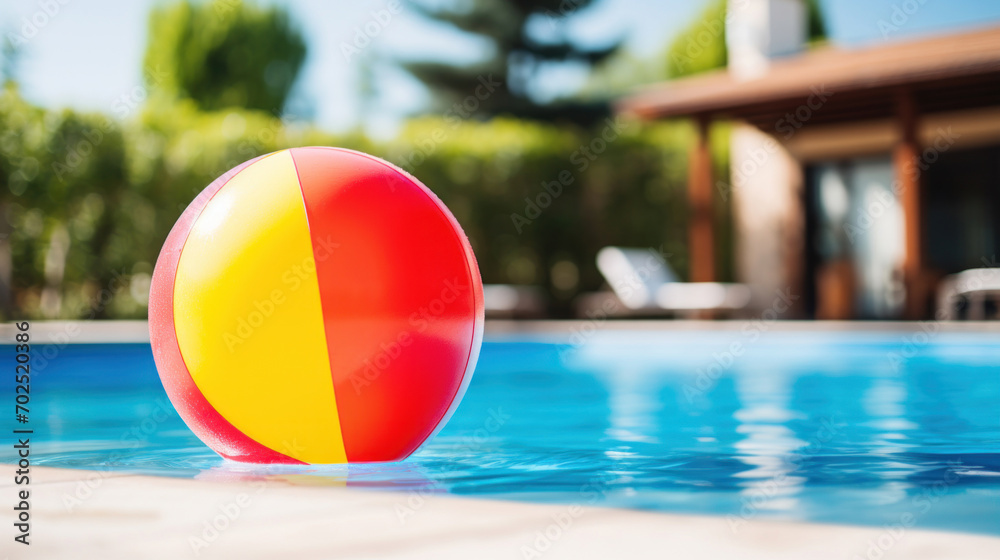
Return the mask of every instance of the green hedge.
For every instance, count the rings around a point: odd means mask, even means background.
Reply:
[[[374,142],[358,134],[334,136],[260,112],[232,110],[206,113],[190,105],[152,97],[123,121],[104,115],[45,111],[24,102],[13,88],[0,95],[0,198],[13,272],[12,295],[3,312],[5,319],[42,316],[144,318],[149,275],[165,236],[183,209],[202,188],[227,169],[263,153],[298,145],[338,145],[372,153],[402,166],[439,195],[469,234],[486,283],[538,284],[550,293],[552,315],[568,315],[575,295],[602,286],[593,259],[598,249],[609,244],[664,247],[679,275],[687,274],[685,177],[691,129],[685,122],[648,125],[611,120],[589,131],[501,119],[479,122],[426,118],[410,121],[393,142]],[[728,210],[719,202],[720,258],[723,276],[729,275]],[[712,138],[719,173],[725,173],[726,130]]]

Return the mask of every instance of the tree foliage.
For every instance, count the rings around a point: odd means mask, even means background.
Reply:
[[[678,78],[718,68],[724,68],[727,64],[726,30],[727,0],[713,0],[704,10],[695,21],[678,34],[668,47],[666,55],[667,73],[670,78]],[[826,32],[821,11],[817,0],[804,0],[807,8],[807,39],[812,42],[817,42],[826,38]]]
[[[155,75],[163,75],[162,83],[154,84],[177,97],[193,99],[202,109],[211,110],[233,107],[262,110],[277,113],[284,107],[305,57],[306,45],[299,31],[293,26],[287,13],[278,7],[263,8],[237,0],[215,0],[205,3],[186,1],[155,7],[150,18],[149,41],[145,57],[145,67]]]
[[[184,72],[166,62],[186,51],[196,58],[219,48],[181,49],[170,35],[210,16],[215,5],[234,6],[220,1],[205,5],[181,4],[162,10],[152,24],[163,29],[152,41],[174,46],[171,55],[159,59],[152,44],[148,55],[150,90],[166,89],[173,95],[147,94],[142,106],[114,106],[115,115],[43,109],[24,101],[13,83],[0,91],[0,239],[0,319],[48,317],[75,318],[99,317],[136,318],[145,317],[150,274],[164,239],[181,212],[204,187],[227,170],[258,155],[293,146],[328,145],[353,148],[382,157],[410,171],[443,199],[471,238],[485,282],[537,285],[548,291],[552,314],[568,316],[579,293],[600,289],[602,282],[594,264],[595,253],[604,245],[661,246],[680,275],[687,271],[685,174],[692,131],[686,124],[604,123],[589,128],[518,119],[465,120],[447,116],[411,120],[395,140],[375,143],[359,135],[331,135],[304,125],[289,126],[259,104],[222,102],[224,88],[206,97],[183,93]],[[713,135],[713,160],[725,166],[724,135]],[[169,25],[155,20],[160,17],[189,23]],[[220,44],[232,44],[223,32]]]
[[[0,208],[9,227],[9,254],[4,254],[14,272],[12,280],[13,308],[21,310],[32,309],[32,315],[60,314],[72,308],[72,315],[106,316],[108,309],[102,306],[80,312],[78,305],[86,293],[108,283],[112,274],[123,269],[130,273],[137,256],[149,252],[151,245],[141,245],[142,233],[148,229],[155,206],[135,195],[127,179],[124,141],[119,124],[106,115],[79,113],[67,110],[47,112],[25,102],[12,85],[0,94],[0,191]]]
[[[39,109],[9,90],[0,99],[0,206],[8,222],[14,274],[13,311],[0,312],[5,321],[12,317],[145,317],[149,276],[163,240],[184,208],[205,186],[228,169],[255,156],[291,146],[329,145],[353,148],[385,158],[410,171],[443,199],[471,238],[485,282],[536,285],[548,291],[553,314],[568,315],[578,294],[599,289],[602,282],[593,262],[598,249],[606,245],[663,246],[678,274],[687,271],[685,173],[691,129],[675,124],[641,126],[637,123],[597,131],[503,118],[483,122],[428,118],[411,121],[397,139],[377,144],[359,136],[333,136],[308,127],[290,126],[263,112],[235,109],[207,112],[190,103],[170,103],[152,98],[141,117],[123,124],[105,115]],[[57,294],[62,303],[53,314],[42,305],[45,293]],[[573,282],[557,276],[556,271],[577,270]],[[718,161],[724,161],[722,146],[713,146]],[[569,177],[558,189],[552,182]],[[63,265],[51,266],[58,256]]]
[[[569,36],[566,25],[579,12],[589,7],[593,0],[469,0],[461,3],[431,6],[421,3],[414,4],[415,8],[431,19],[451,26],[485,43],[487,55],[475,63],[466,65],[424,60],[403,62],[402,66],[430,88],[438,109],[457,107],[462,116],[485,117],[504,115],[543,121],[566,121],[585,124],[596,121],[607,113],[607,105],[561,99],[541,102],[538,88],[545,76],[545,72],[561,65],[576,64],[591,68],[617,50],[621,42],[595,47],[583,46]],[[499,81],[497,89],[484,95],[480,86],[483,81]]]

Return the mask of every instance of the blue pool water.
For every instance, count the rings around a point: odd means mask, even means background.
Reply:
[[[148,344],[33,347],[32,423],[35,464],[209,479],[267,478],[298,484],[343,484],[399,491],[403,517],[440,493],[533,501],[575,503],[724,516],[737,530],[746,519],[782,519],[955,530],[1000,535],[1000,341],[995,335],[886,333],[758,333],[752,330],[721,332],[599,332],[576,337],[587,341],[578,346],[540,337],[491,338],[484,344],[478,368],[464,401],[446,428],[409,460],[397,464],[308,467],[246,465],[224,461],[197,440],[171,408],[160,385]],[[11,395],[13,376],[1,376],[2,394]],[[9,446],[2,446],[0,462],[13,462]],[[0,348],[11,357],[12,346]]]

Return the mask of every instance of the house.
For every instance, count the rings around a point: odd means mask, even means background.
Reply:
[[[799,296],[793,316],[829,319],[931,318],[936,288],[946,275],[994,264],[1000,243],[1000,26],[912,40],[894,40],[855,49],[828,46],[806,49],[806,10],[799,0],[744,0],[730,3],[725,23],[729,68],[648,87],[620,101],[619,111],[644,119],[691,118],[697,123],[698,139],[691,151],[688,189],[691,217],[689,240],[692,281],[715,281],[713,204],[731,203],[734,218],[737,280],[750,285],[753,307],[759,312],[769,307],[776,293],[787,289]],[[713,177],[706,137],[713,121],[732,121],[730,177]]]

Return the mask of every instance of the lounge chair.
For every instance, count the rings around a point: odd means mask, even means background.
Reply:
[[[526,286],[499,284],[487,284],[483,286],[485,314],[487,318],[532,318],[544,316],[545,306],[544,296],[539,288],[532,286]]]
[[[960,319],[973,320],[1000,319],[1000,268],[990,267],[971,269],[945,277],[939,285],[937,303],[938,308],[936,318],[946,320],[956,320]]]
[[[652,249],[605,247],[597,255],[597,267],[611,288],[611,293],[590,294],[581,299],[581,310],[600,308],[610,315],[661,315],[665,314],[702,315],[706,312],[729,312],[743,309],[750,302],[750,291],[747,286],[739,284],[708,282],[681,282],[660,254]]]

